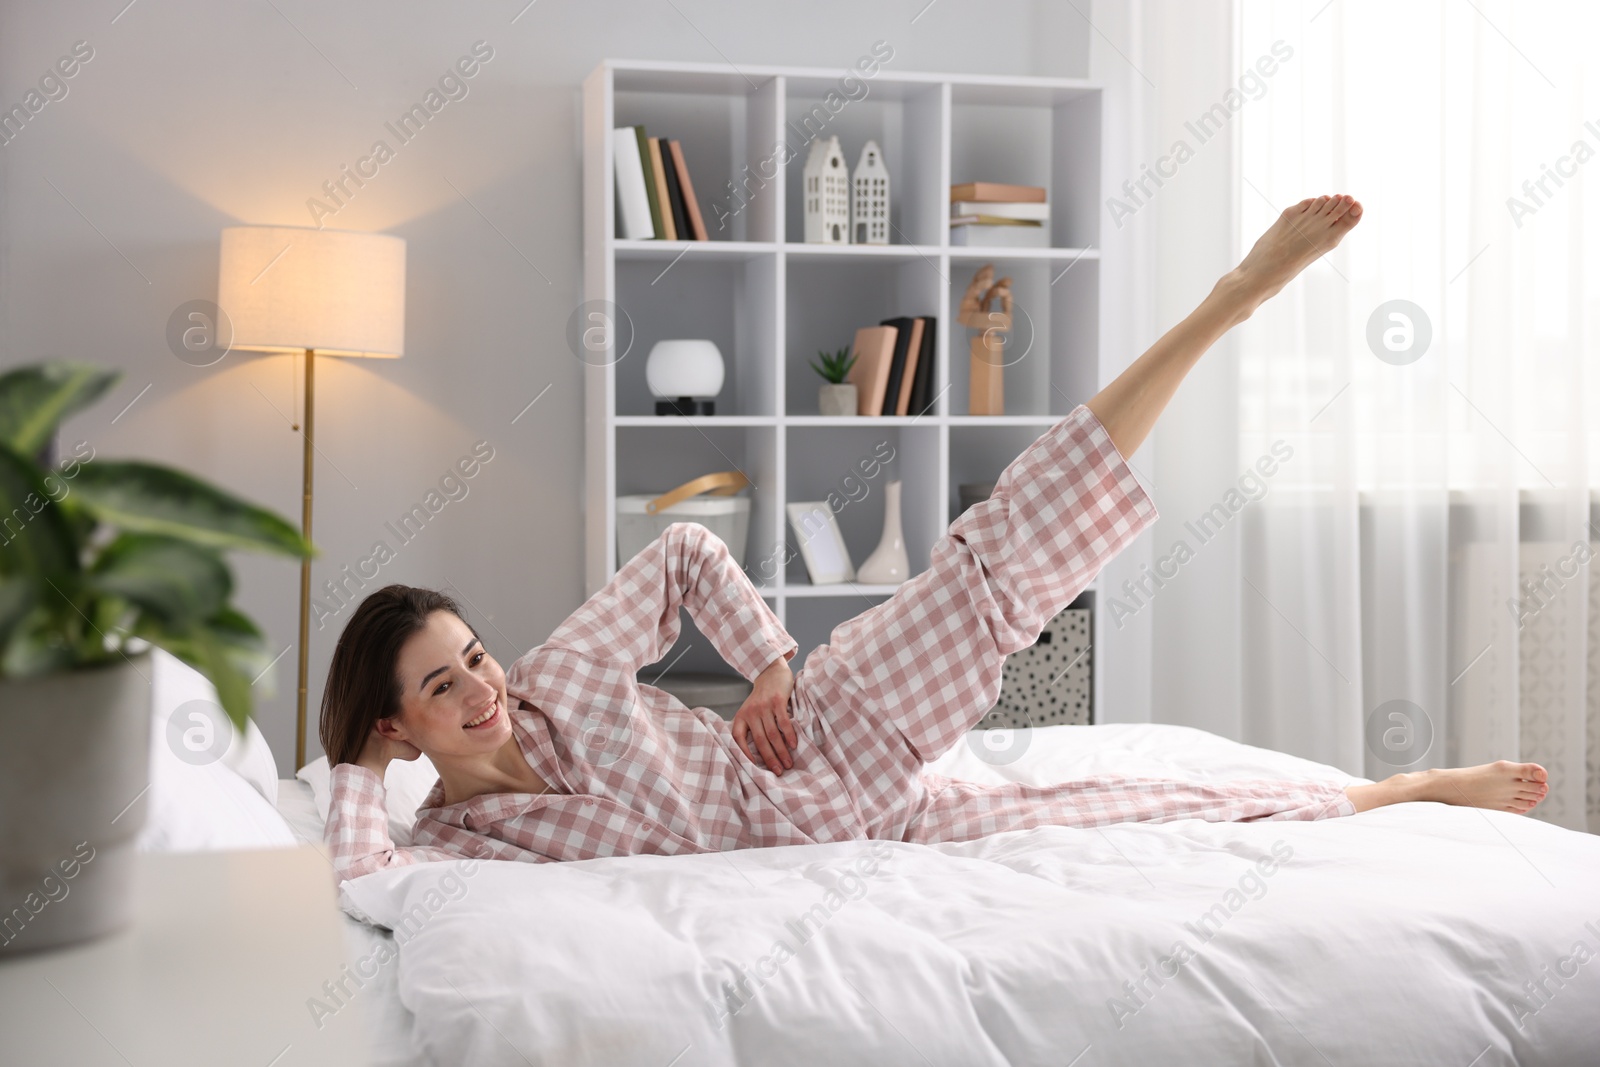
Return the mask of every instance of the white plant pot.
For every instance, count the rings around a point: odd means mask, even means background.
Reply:
[[[0,910],[0,957],[75,944],[125,928],[132,916],[135,842],[149,809],[144,797],[150,775],[151,659],[147,652],[114,664],[23,679],[0,679]]]
[[[853,383],[828,383],[819,387],[818,401],[820,413],[825,416],[857,415],[858,399],[857,386]]]

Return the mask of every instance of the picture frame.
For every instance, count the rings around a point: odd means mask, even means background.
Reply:
[[[788,502],[786,510],[813,586],[854,581],[856,574],[834,512],[826,501]]]

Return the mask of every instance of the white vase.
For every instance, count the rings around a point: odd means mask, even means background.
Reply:
[[[898,584],[909,578],[909,562],[902,533],[901,510],[901,481],[890,481],[884,488],[885,500],[885,515],[883,532],[878,546],[857,571],[857,581],[866,584]]]

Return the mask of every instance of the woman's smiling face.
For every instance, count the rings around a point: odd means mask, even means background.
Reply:
[[[380,720],[379,729],[388,736],[409,742],[429,757],[476,756],[496,750],[511,737],[504,672],[470,628],[451,611],[433,611],[425,628],[406,640],[396,665],[401,687],[401,711],[390,720]]]

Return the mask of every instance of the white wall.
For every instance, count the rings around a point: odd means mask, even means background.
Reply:
[[[456,587],[502,663],[538,643],[581,599],[581,374],[563,339],[568,315],[581,299],[579,81],[603,56],[845,67],[881,38],[894,46],[893,69],[1085,76],[1091,30],[1077,6],[1043,0],[917,0],[879,4],[825,0],[783,5],[713,0],[476,3],[150,0],[106,0],[90,5],[9,2],[0,7],[0,100],[9,108],[74,41],[88,41],[95,55],[12,142],[0,148],[0,366],[55,356],[113,364],[126,375],[113,396],[66,427],[64,443],[88,440],[100,455],[141,457],[177,464],[298,519],[300,442],[289,426],[297,389],[290,358],[230,356],[209,369],[187,366],[167,348],[167,318],[184,301],[215,297],[218,230],[233,223],[311,225],[306,200],[359,156],[477,40],[495,49],[465,98],[451,102],[326,225],[393,233],[408,240],[407,353],[403,360],[318,362],[317,584],[366,555],[389,521],[410,508],[475,441],[489,441],[495,459],[384,569],[378,581]],[[290,562],[239,556],[240,602],[281,650],[295,640],[298,572]],[[261,698],[258,716],[286,774],[293,755],[293,651],[278,664],[276,695]],[[344,613],[311,640],[312,709]],[[514,426],[511,419],[548,385],[548,391]]]

